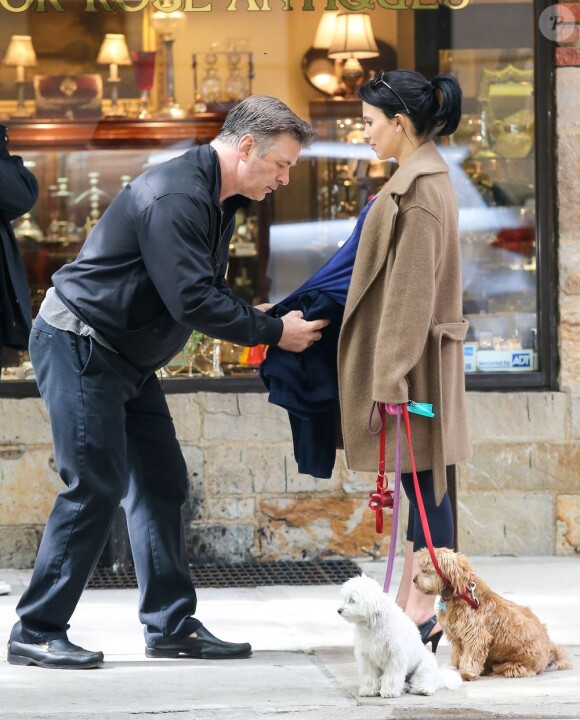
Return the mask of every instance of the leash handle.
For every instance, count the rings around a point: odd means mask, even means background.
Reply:
[[[396,549],[398,521],[400,498],[401,470],[401,405],[387,405],[383,403],[373,402],[372,408],[369,420],[369,431],[373,434],[379,434],[379,463],[376,484],[377,488],[375,492],[370,493],[369,507],[375,512],[376,533],[383,533],[383,508],[391,506],[393,510],[388,562],[383,591],[387,593],[390,587]],[[388,481],[385,474],[386,462],[386,413],[393,414],[393,410],[397,415],[396,454],[395,463],[395,487],[394,492],[388,489]],[[373,430],[372,425],[373,413],[378,408],[380,423],[378,430]]]
[[[388,483],[385,472],[386,438],[386,408],[384,403],[373,403],[373,407],[371,411],[371,416],[369,420],[369,428],[373,434],[379,433],[379,463],[376,484],[376,491],[369,493],[369,506],[375,513],[376,532],[380,535],[383,531],[383,508],[393,508],[394,504],[394,495],[393,491],[388,489]],[[380,426],[378,431],[372,431],[371,426],[372,416],[376,407],[378,407],[380,422]]]

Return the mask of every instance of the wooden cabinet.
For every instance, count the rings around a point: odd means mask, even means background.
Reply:
[[[32,212],[14,222],[15,230],[27,271],[32,294],[33,310],[37,310],[54,272],[77,255],[89,231],[123,185],[152,165],[166,160],[196,145],[211,141],[220,130],[225,115],[208,113],[190,119],[168,121],[140,120],[65,121],[15,120],[9,123],[10,153],[22,155],[26,164],[37,177],[41,194]]]
[[[22,120],[14,119],[7,122],[9,129],[11,151],[25,154],[32,150],[40,150],[50,152],[65,152],[73,150],[122,149],[170,147],[182,143],[191,146],[211,141],[218,133],[225,117],[224,113],[204,113],[184,120],[170,120],[104,119],[99,121],[59,120]]]
[[[207,143],[216,137],[223,123],[226,113],[206,113],[182,120],[151,120],[121,119],[94,121],[12,120],[7,122],[9,135],[9,149],[12,155],[20,155],[37,178],[40,186],[40,197],[31,212],[13,223],[31,287],[33,311],[37,311],[55,271],[76,257],[90,229],[123,185],[152,165],[165,161],[197,145]],[[32,373],[26,371],[27,354],[9,350],[5,356],[6,367],[0,385],[0,395],[22,396],[36,393]],[[174,381],[168,385],[179,386],[182,381]],[[180,387],[178,391],[186,391],[187,387]]]
[[[30,284],[34,315],[38,309],[55,271],[75,258],[91,228],[123,185],[150,167],[181,154],[194,146],[210,142],[220,132],[226,113],[204,113],[182,120],[155,120],[119,119],[90,121],[14,120],[8,123],[11,155],[20,155],[39,181],[40,191],[39,198],[32,211],[13,223]],[[269,203],[262,203],[240,217],[232,243],[228,280],[233,288],[249,300],[266,300],[268,290],[266,267],[268,255]],[[231,377],[211,377],[211,373],[204,373],[207,357],[203,356],[198,364],[182,363],[180,357],[162,373],[168,377],[165,387],[171,392],[186,392],[208,390],[223,392],[242,392],[264,390],[253,367],[235,367]],[[0,384],[0,396],[20,397],[37,394],[26,352],[9,351],[5,357],[6,365]],[[235,347],[223,344],[224,363],[237,354]],[[256,247],[249,247],[252,232]],[[186,368],[184,372],[178,371],[181,364]]]

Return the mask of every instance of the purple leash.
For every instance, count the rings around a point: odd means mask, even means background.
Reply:
[[[401,418],[402,412],[400,404],[397,404],[397,428],[396,443],[395,466],[395,483],[393,503],[392,526],[387,568],[383,589],[385,593],[389,592],[393,568],[396,549],[398,523],[401,477]]]

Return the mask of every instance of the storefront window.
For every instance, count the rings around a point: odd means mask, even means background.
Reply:
[[[463,258],[464,312],[471,325],[464,352],[469,385],[477,387],[493,378],[498,386],[545,385],[548,360],[542,326],[541,265],[537,262],[539,219],[546,208],[536,205],[537,94],[534,49],[536,4],[531,0],[514,2],[403,0],[367,4],[376,56],[360,59],[361,72],[348,60],[328,56],[332,39],[327,27],[344,8],[340,3],[294,5],[234,0],[218,8],[214,1],[202,13],[198,3],[181,3],[181,15],[170,28],[152,20],[153,5],[130,13],[111,0],[108,14],[96,3],[60,0],[64,12],[16,12],[6,0],[0,3],[0,49],[6,61],[0,67],[0,121],[9,126],[12,153],[22,155],[41,184],[41,197],[31,212],[13,223],[27,271],[35,312],[57,267],[75,257],[91,227],[121,187],[146,168],[215,136],[228,109],[248,92],[277,95],[316,127],[319,137],[294,170],[290,185],[238,217],[227,280],[237,294],[251,302],[280,300],[320,266],[349,235],[358,213],[397,168],[393,162],[380,163],[363,140],[356,86],[378,69],[415,68],[430,77],[445,71],[458,76],[464,91],[463,119],[455,135],[439,144],[457,193]],[[247,350],[194,335],[182,353],[162,373],[181,381],[193,378],[252,374],[265,348]],[[35,65],[18,68],[5,58],[13,36],[29,36],[36,50]],[[25,352],[6,354],[2,383],[33,379]],[[101,51],[106,34],[124,35],[128,52],[113,71]],[[55,37],[66,38],[56,49],[49,44]]]
[[[460,80],[464,94],[462,122],[454,135],[441,141],[439,149],[448,164],[458,200],[463,269],[464,313],[471,325],[464,349],[465,367],[471,386],[477,386],[479,376],[499,373],[509,387],[511,376],[540,371],[543,361],[539,350],[536,180],[535,175],[534,7],[532,2],[502,3],[475,0],[459,12],[441,8],[435,14],[416,11],[397,27],[396,48],[414,47],[413,66],[430,78],[439,73],[452,73]],[[292,239],[297,233],[297,226],[287,222],[274,223],[271,229],[270,271],[275,300],[289,291],[291,282],[283,270],[291,263],[302,280],[348,236],[360,209],[397,168],[393,163],[377,163],[373,152],[363,144],[359,103],[331,100],[310,102],[310,114],[321,138],[305,156],[303,173],[310,183],[310,194],[315,197],[318,223],[304,222],[300,227],[300,235],[307,238],[305,252],[292,260]],[[293,201],[291,188],[275,197],[276,219],[291,217]],[[319,59],[313,55],[308,61],[314,68]],[[309,68],[312,80],[317,75]],[[307,220],[296,215],[293,220]]]

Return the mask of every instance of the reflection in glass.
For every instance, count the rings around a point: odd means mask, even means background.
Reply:
[[[219,102],[221,98],[221,84],[216,66],[218,58],[216,52],[210,52],[205,55],[205,62],[207,67],[206,74],[202,80],[201,85],[201,98],[206,105]]]
[[[140,92],[140,102],[138,118],[143,119],[151,117],[150,106],[150,93],[153,87],[156,53],[153,51],[132,51],[131,56],[133,64],[136,85]]]

